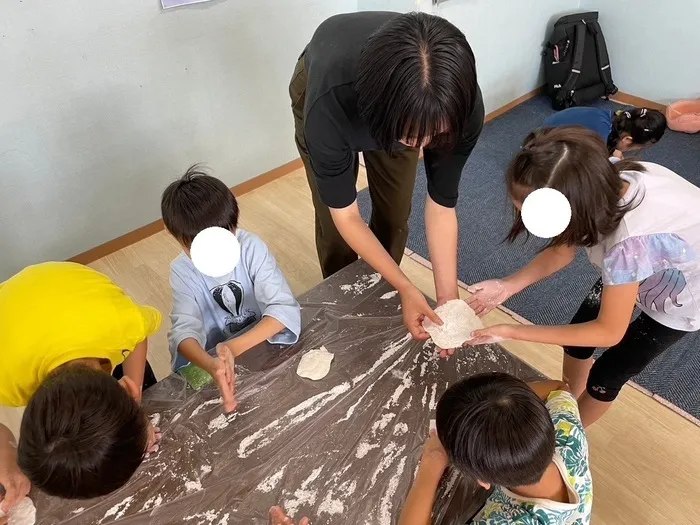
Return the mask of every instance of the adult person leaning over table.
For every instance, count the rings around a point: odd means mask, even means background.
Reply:
[[[401,295],[404,323],[416,339],[428,339],[421,323],[425,317],[441,323],[423,295],[399,268],[407,240],[408,223],[420,149],[423,148],[428,187],[425,218],[429,250],[435,277],[436,295],[439,304],[458,297],[457,272],[457,221],[455,209],[461,172],[483,127],[484,107],[477,80],[474,55],[463,33],[445,19],[423,13],[362,12],[333,16],[320,25],[298,61],[290,85],[296,143],[306,171],[315,209],[316,245],[324,279],[358,259],[358,255],[384,277]],[[357,205],[358,152],[364,155],[373,210],[369,226],[363,221]]]

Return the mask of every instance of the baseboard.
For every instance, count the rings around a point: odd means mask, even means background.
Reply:
[[[69,261],[84,264],[88,264],[147,238],[163,230],[164,226],[162,219],[153,222],[77,255],[69,259]],[[303,166],[301,159],[298,158],[281,166],[253,178],[231,188],[234,195],[239,196],[252,191],[260,187],[295,171]]]
[[[546,86],[543,85],[538,87],[503,106],[489,113],[485,117],[485,122],[488,122],[504,114],[531,99],[544,93]]]
[[[616,102],[627,105],[632,106],[658,110],[662,112],[666,111],[666,105],[656,102],[622,92],[618,92],[613,96],[609,98]]]

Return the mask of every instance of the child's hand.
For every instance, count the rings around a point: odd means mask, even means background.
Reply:
[[[149,421],[148,433],[147,448],[146,450],[147,454],[152,454],[156,453],[159,449],[159,445],[162,438],[162,434],[160,428],[156,427],[151,423]]]
[[[468,287],[467,290],[473,294],[466,302],[474,311],[480,317],[485,315],[495,308],[500,305],[513,295],[507,282],[502,280],[487,280]]]
[[[472,339],[466,342],[467,345],[473,346],[496,343],[509,339],[512,339],[512,335],[513,325],[502,324],[500,325],[496,325],[478,330],[472,331]]]
[[[8,461],[0,465],[0,484],[5,488],[5,496],[0,495],[0,511],[6,513],[26,496],[28,495],[31,489],[31,484],[29,480],[20,470],[15,461]],[[4,518],[0,518],[0,523],[5,523]]]
[[[280,507],[276,506],[270,509],[270,525],[296,525],[296,523],[293,519],[286,515],[284,511]],[[308,518],[304,517],[299,521],[298,525],[311,525]]]
[[[221,393],[223,407],[225,413],[231,413],[236,409],[238,404],[235,394],[235,386],[236,382],[234,364],[234,358],[229,348],[224,344],[220,344],[216,346],[217,357],[213,359],[211,367],[208,371],[216,383]]]
[[[442,444],[439,439],[435,430],[432,430],[429,437],[424,446],[423,452],[420,465],[422,469],[427,469],[434,474],[440,477],[449,465],[449,458]]]

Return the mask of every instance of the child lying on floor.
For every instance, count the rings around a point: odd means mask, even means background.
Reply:
[[[91,498],[108,494],[125,484],[141,463],[146,452],[157,450],[158,433],[150,424],[140,406],[142,390],[155,383],[155,377],[147,361],[147,338],[158,331],[162,315],[154,308],[138,305],[106,276],[83,265],[60,262],[48,262],[26,268],[0,285],[0,405],[25,407],[18,446],[8,428],[0,424],[0,483],[7,493],[0,497],[1,509],[6,512],[29,492],[30,484],[50,494],[66,498]]]
[[[163,220],[167,229],[180,244],[184,252],[172,262],[170,275],[173,297],[169,343],[175,371],[191,363],[208,372],[214,379],[221,393],[225,412],[232,412],[236,407],[233,359],[265,340],[275,344],[295,344],[301,331],[300,308],[274,258],[263,241],[253,234],[238,228],[239,209],[236,199],[224,183],[193,166],[178,180],[169,185],[163,194],[161,205]],[[204,275],[197,270],[189,256],[192,242],[198,233],[209,227],[226,228],[236,235],[241,247],[241,260],[231,273],[220,278],[212,278]],[[206,350],[215,348],[216,356],[210,355]]]
[[[426,443],[418,472],[399,521],[399,525],[428,525],[439,484],[445,470],[449,465],[487,489],[494,487],[484,506],[473,519],[472,523],[481,525],[528,524],[545,524],[584,525],[590,523],[592,500],[592,485],[588,459],[587,441],[579,416],[576,401],[563,382],[547,381],[528,384],[505,373],[488,373],[470,377],[450,387],[439,400],[436,418],[437,434],[433,433]]]

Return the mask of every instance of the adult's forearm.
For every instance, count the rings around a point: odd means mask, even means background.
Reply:
[[[458,298],[457,271],[457,257],[458,225],[456,213],[454,208],[447,208],[436,203],[428,196],[426,204],[425,220],[429,251],[433,268],[436,291],[436,296],[438,303]]]
[[[341,209],[331,209],[331,214],[338,230],[349,246],[366,262],[396,289],[400,291],[413,285],[409,280],[369,228],[360,215],[356,202],[347,208]]]

